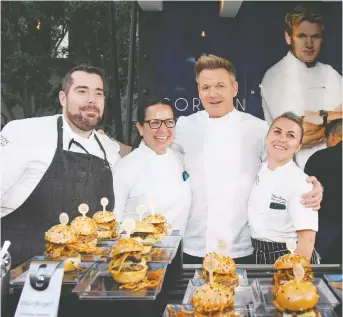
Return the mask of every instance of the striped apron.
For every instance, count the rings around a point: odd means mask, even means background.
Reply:
[[[270,242],[263,241],[252,238],[252,244],[254,248],[253,256],[256,264],[274,264],[277,259],[282,256],[290,253],[286,247],[286,243]],[[320,257],[314,248],[311,258],[310,263],[313,264],[320,264]]]

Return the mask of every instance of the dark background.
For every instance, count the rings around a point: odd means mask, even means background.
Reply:
[[[242,104],[245,98],[245,111],[263,119],[259,85],[267,69],[276,63],[288,53],[288,47],[284,38],[284,17],[287,10],[302,2],[262,1],[244,1],[235,18],[219,17],[219,1],[177,1],[173,2],[163,1],[163,12],[148,12],[140,10],[139,39],[138,82],[139,102],[143,102],[146,97],[156,94],[161,94],[171,100],[176,107],[184,111],[177,110],[178,115],[188,115],[198,110],[193,105],[193,98],[198,98],[196,83],[194,77],[194,62],[202,53],[219,55],[232,61],[236,68],[239,85],[238,101]],[[329,64],[342,74],[342,2],[316,2],[311,4],[316,6],[323,15],[325,27],[324,36],[324,43],[319,58],[321,62]],[[236,103],[236,108],[242,110],[241,106]],[[201,36],[203,30],[206,34],[205,38]],[[195,99],[194,104],[198,104],[199,100]]]

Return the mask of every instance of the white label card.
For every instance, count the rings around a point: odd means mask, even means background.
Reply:
[[[58,267],[57,267],[52,275],[47,288],[41,291],[35,289],[31,286],[30,279],[30,269],[27,275],[21,296],[16,310],[15,317],[39,316],[40,317],[57,317],[61,290],[62,281],[64,273],[64,268],[63,263]]]

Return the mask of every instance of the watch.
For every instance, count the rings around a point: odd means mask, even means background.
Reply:
[[[325,110],[321,110],[320,109],[319,114],[323,119],[323,126],[326,126],[327,124],[328,116],[328,112]]]

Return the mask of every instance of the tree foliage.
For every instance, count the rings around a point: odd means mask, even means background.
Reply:
[[[60,107],[56,99],[59,87],[54,86],[50,81],[51,75],[55,74],[60,77],[73,66],[81,62],[86,62],[100,67],[106,71],[110,66],[110,52],[111,48],[109,44],[109,2],[101,1],[16,1],[7,2],[1,1],[2,20],[1,18],[2,55],[1,61],[2,99],[8,108],[18,103],[23,107],[25,118],[35,115],[34,110],[39,113],[54,105],[57,111]],[[131,3],[127,1],[115,1],[116,42],[118,61],[119,90],[121,95],[125,95],[129,54],[130,25],[131,17]],[[69,35],[68,59],[57,58],[58,48],[67,31]],[[34,99],[34,108],[32,104],[32,95]]]

